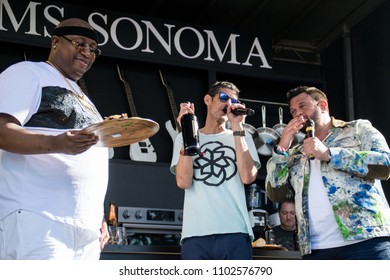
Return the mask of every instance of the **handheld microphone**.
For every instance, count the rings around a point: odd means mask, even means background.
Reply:
[[[254,113],[256,112],[252,109],[248,108],[237,108],[230,111],[235,115],[248,115],[248,116],[256,114]],[[224,113],[227,113],[227,107],[226,107],[223,109]]]
[[[306,137],[314,137],[315,131],[315,124],[313,120],[309,119],[306,122]],[[309,155],[309,159],[312,160],[316,157],[313,155]]]

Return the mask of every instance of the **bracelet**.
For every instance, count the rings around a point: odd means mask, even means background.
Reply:
[[[277,154],[281,155],[288,156],[288,154],[287,150],[282,147],[278,145],[279,146],[275,146],[274,148],[274,152]]]
[[[245,131],[243,130],[241,131],[233,131],[233,136],[245,136]]]
[[[282,152],[286,152],[289,150],[279,145],[277,145],[277,150]]]

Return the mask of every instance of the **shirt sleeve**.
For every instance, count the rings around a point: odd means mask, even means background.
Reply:
[[[31,67],[31,62],[21,62],[11,66],[1,73],[0,78],[0,112],[14,116],[23,125],[27,122],[36,111],[39,105],[41,92],[40,78]]]

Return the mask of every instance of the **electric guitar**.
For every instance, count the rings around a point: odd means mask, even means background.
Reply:
[[[175,129],[170,120],[169,120],[165,122],[165,126],[172,139],[173,143],[174,142],[176,137],[181,131],[181,127],[179,123],[177,122],[178,112],[174,98],[172,89],[171,88],[161,70],[159,70],[160,77],[163,84],[166,88],[168,94],[169,102],[170,100],[170,105],[172,112],[175,124]]]
[[[130,145],[129,155],[132,160],[138,161],[157,162],[157,157],[156,152],[149,139],[150,138],[146,138],[146,139]],[[125,91],[126,93],[132,117],[138,117],[135,106],[130,86],[126,79],[124,74],[117,64],[117,68],[120,80],[124,83]]]

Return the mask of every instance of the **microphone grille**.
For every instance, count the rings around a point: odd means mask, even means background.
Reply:
[[[308,119],[306,122],[306,126],[309,127],[313,127],[314,125],[314,121],[312,119]]]
[[[247,115],[254,115],[255,113],[256,112],[252,109],[248,109],[247,111]]]

